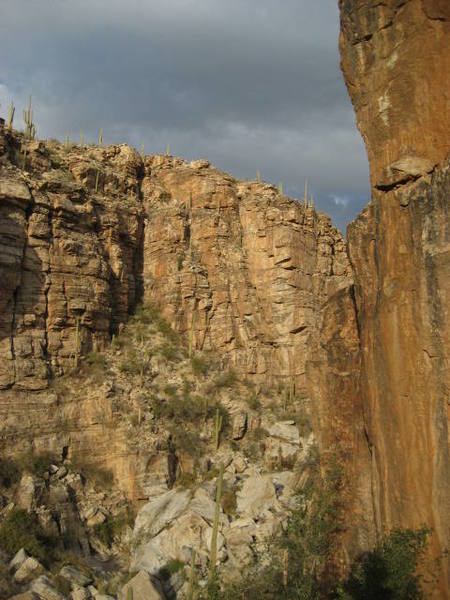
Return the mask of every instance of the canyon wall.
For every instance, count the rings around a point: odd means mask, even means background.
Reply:
[[[370,487],[370,457],[364,431],[359,380],[359,340],[354,308],[353,279],[344,241],[328,217],[283,195],[271,184],[238,181],[202,160],[189,163],[171,156],[147,156],[144,160],[128,146],[85,147],[29,142],[24,166],[20,136],[5,129],[0,130],[1,167],[0,178],[0,266],[3,282],[0,352],[0,419],[3,448],[24,442],[38,448],[69,446],[111,468],[121,476],[121,487],[137,498],[145,492],[124,472],[143,472],[135,448],[130,446],[111,409],[110,390],[81,390],[64,395],[46,387],[59,375],[70,372],[92,351],[102,352],[127,320],[137,302],[156,303],[169,323],[194,350],[217,352],[225,370],[231,365],[241,376],[249,378],[260,390],[295,388],[295,399],[309,414],[321,449],[337,455],[345,473],[346,504],[349,526],[347,542],[342,548],[342,560],[373,541]]]
[[[371,448],[373,493],[377,530],[382,531],[396,526],[415,527],[425,524],[433,529],[432,555],[437,556],[447,548],[450,537],[450,504],[449,419],[450,373],[448,360],[450,349],[449,309],[450,303],[450,172],[448,159],[450,151],[450,6],[448,2],[418,0],[382,2],[342,0],[340,4],[342,28],[340,43],[343,71],[355,109],[357,122],[366,144],[371,168],[372,201],[348,229],[349,258],[353,265],[362,354],[361,386],[368,439]],[[437,597],[448,597],[448,559],[444,559]]]

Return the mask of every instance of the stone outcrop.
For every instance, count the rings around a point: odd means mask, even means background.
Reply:
[[[361,384],[366,432],[371,451],[374,516],[378,532],[397,527],[418,527],[425,523],[432,528],[431,556],[439,556],[448,546],[450,526],[450,468],[448,426],[449,418],[450,376],[448,361],[450,349],[449,311],[450,301],[450,231],[449,226],[450,168],[448,160],[450,149],[450,4],[445,1],[412,0],[383,2],[342,0],[340,4],[342,29],[340,42],[343,71],[355,109],[358,126],[366,144],[371,168],[372,201],[348,229],[349,256],[354,272],[358,323],[361,343]],[[449,560],[444,558],[437,597],[449,597]]]
[[[399,160],[406,166],[408,176],[413,178],[443,162],[449,153],[450,143],[448,132],[450,128],[449,93],[450,85],[450,4],[445,0],[340,0],[341,22],[340,48],[342,69],[349,92],[355,108],[357,123],[366,144],[369,159],[372,187],[396,186],[399,182],[397,170]]]
[[[16,151],[17,139],[2,131],[0,148],[3,152],[0,176],[0,276],[3,284],[0,302],[0,389],[10,388],[36,390],[45,388],[50,376],[60,374],[82,354],[104,348],[112,333],[126,320],[138,293],[140,272],[139,245],[142,239],[142,221],[138,193],[138,176],[143,164],[138,154],[125,145],[108,150],[97,149],[90,152],[90,162],[83,159],[87,151],[72,154],[54,151],[40,142],[30,144],[27,167],[33,174],[17,169],[11,162],[11,157]]]

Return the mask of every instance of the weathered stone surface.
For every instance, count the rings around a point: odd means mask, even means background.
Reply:
[[[28,557],[20,566],[14,574],[14,578],[16,582],[22,584],[42,574],[45,569],[39,561],[32,557]]]
[[[154,581],[150,578],[149,574],[144,571],[141,571],[124,586],[119,593],[118,600],[127,600],[130,594],[129,590],[132,590],[132,594],[133,600],[161,600],[165,597],[161,587]]]
[[[14,555],[9,564],[9,568],[14,571],[16,571],[25,561],[29,556],[26,551],[22,548]]]
[[[81,587],[85,587],[92,583],[93,583],[93,579],[85,575],[75,567],[71,565],[65,565],[60,571],[60,576],[61,576],[71,582],[71,583]]]
[[[434,554],[440,554],[448,543],[450,483],[450,469],[448,433],[448,399],[450,395],[450,374],[448,364],[450,349],[450,222],[449,215],[450,169],[447,165],[435,172],[430,184],[426,182],[388,194],[377,194],[361,216],[349,227],[349,248],[356,275],[356,295],[361,335],[362,357],[362,389],[365,407],[365,423],[372,456],[372,480],[376,522],[380,530],[397,526],[420,527],[424,522],[435,531],[431,541]]]
[[[445,0],[374,1],[341,0],[341,54],[343,71],[369,157],[373,192],[371,202],[348,229],[349,256],[355,273],[355,294],[361,349],[361,385],[364,425],[371,456],[370,478],[361,489],[370,483],[376,529],[381,532],[396,527],[419,527],[424,523],[433,529],[430,557],[437,557],[448,546],[450,482],[448,403],[450,384],[449,358],[450,344],[449,316],[450,296],[450,239],[449,220],[450,170],[448,159],[450,148],[448,99],[450,94],[450,4]],[[426,591],[430,597],[450,597],[448,558],[443,561],[439,586]]]
[[[51,581],[46,575],[42,575],[36,579],[32,582],[30,587],[31,591],[36,593],[42,600],[64,600],[64,596],[53,586]]]
[[[433,165],[443,163],[450,151],[450,112],[447,107],[450,90],[450,4],[445,0],[412,0],[405,2],[398,0],[340,0],[341,20],[341,35],[340,39],[341,63],[348,89],[355,108],[357,123],[366,144],[369,158],[372,186],[380,185],[385,178],[384,171],[406,157],[414,157]]]

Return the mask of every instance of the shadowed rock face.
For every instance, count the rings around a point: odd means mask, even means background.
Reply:
[[[341,4],[341,36],[340,43],[342,68],[355,109],[358,126],[366,143],[371,169],[372,201],[348,229],[349,257],[354,270],[358,320],[362,353],[361,386],[368,439],[371,447],[373,496],[377,529],[381,531],[396,526],[417,527],[424,523],[433,528],[432,553],[436,556],[447,547],[450,527],[450,476],[448,434],[450,375],[448,361],[450,346],[449,313],[450,297],[450,172],[448,158],[450,150],[450,4],[446,1],[417,0],[380,2],[343,0]],[[444,566],[436,597],[448,597],[448,561]]]
[[[450,95],[450,3],[446,0],[387,0],[383,2],[376,0],[340,0],[341,22],[340,48],[342,69],[356,113],[357,124],[366,144],[370,165],[372,187],[393,185],[406,176],[396,173],[395,165],[399,160],[410,161],[411,177],[418,172],[425,172],[446,158],[450,150]]]

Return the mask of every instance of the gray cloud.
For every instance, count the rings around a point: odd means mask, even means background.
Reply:
[[[173,153],[189,158],[203,156],[238,177],[254,178],[258,169],[267,181],[283,181],[286,192],[301,197],[306,175],[319,208],[329,213],[340,228],[357,214],[368,198],[368,169],[364,147],[355,126],[352,108],[339,70],[338,40],[338,12],[335,0],[257,0],[65,0],[1,0],[0,49],[3,59],[0,74],[0,99],[4,113],[11,97],[18,107],[25,103],[28,93],[32,93],[39,136],[64,138],[68,127],[75,138],[83,128],[87,139],[95,140],[102,126],[106,142],[126,141],[140,147],[143,141],[147,152],[162,152],[169,142]]]

